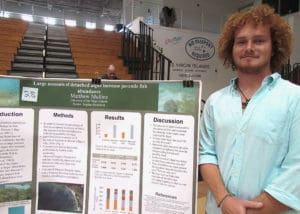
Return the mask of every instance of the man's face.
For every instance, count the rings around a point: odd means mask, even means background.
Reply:
[[[107,73],[109,79],[115,79],[116,75],[115,70],[114,68],[108,68]]]
[[[256,25],[248,23],[236,31],[234,43],[233,48],[233,60],[238,72],[252,73],[271,72],[270,63],[271,58],[272,54],[272,42],[270,32],[270,27],[267,25],[261,25],[263,24]]]

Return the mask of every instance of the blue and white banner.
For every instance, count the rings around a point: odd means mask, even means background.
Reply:
[[[221,60],[218,58],[217,45],[219,34],[186,30],[156,26],[151,26],[154,30],[153,36],[154,40],[154,45],[157,49],[162,50],[162,53],[167,57],[172,60],[170,79],[175,80],[183,80],[187,79],[198,80],[203,80],[203,98],[205,99],[214,91],[228,85],[229,81],[236,74],[229,69],[225,69]]]

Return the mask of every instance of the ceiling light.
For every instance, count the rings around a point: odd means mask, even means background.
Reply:
[[[32,22],[33,22],[33,16],[28,14],[21,14],[21,19],[25,21]]]
[[[96,23],[94,22],[86,22],[86,28],[91,29],[96,29]]]
[[[113,25],[105,24],[104,26],[104,30],[107,31],[114,31],[114,26]]]
[[[6,11],[3,12],[3,17],[8,18],[10,17],[10,13]]]
[[[65,21],[65,25],[68,26],[75,27],[77,25],[75,20],[70,20],[66,19]]]
[[[44,17],[44,22],[47,24],[51,25],[55,25],[56,23],[56,19],[51,17]]]

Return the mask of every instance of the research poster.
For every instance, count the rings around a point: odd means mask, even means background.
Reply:
[[[195,81],[188,87],[181,81],[144,81],[102,80],[100,84],[95,84],[89,79],[37,79],[0,76],[0,214],[70,214],[74,213],[91,214],[163,214],[167,213],[182,214],[196,214],[197,186],[197,159],[201,93],[202,85],[201,81]]]

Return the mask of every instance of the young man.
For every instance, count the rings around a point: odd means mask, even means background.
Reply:
[[[108,79],[112,80],[119,79],[116,74],[116,69],[114,65],[112,64],[108,66],[106,74],[101,77],[101,79]]]
[[[228,19],[219,41],[219,56],[224,59],[227,66],[232,66],[237,72],[237,78],[231,81],[230,85],[212,94],[207,101],[201,118],[200,133],[199,161],[201,173],[209,188],[206,207],[207,214],[255,214],[297,213],[300,209],[300,87],[282,79],[279,74],[274,72],[279,71],[281,65],[287,62],[292,48],[292,32],[286,20],[275,13],[269,6],[262,5],[249,11],[234,14]]]

